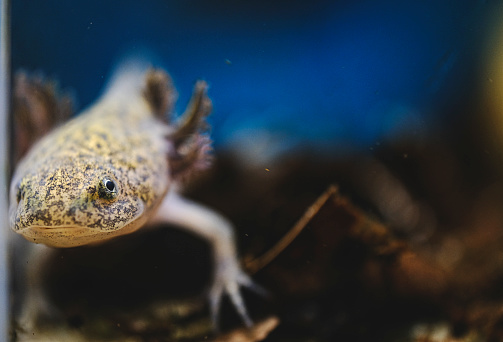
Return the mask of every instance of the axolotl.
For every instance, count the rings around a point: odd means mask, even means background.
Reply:
[[[195,85],[192,97],[185,112],[174,123],[169,119],[175,100],[176,94],[169,75],[162,70],[146,68],[140,63],[128,62],[117,69],[102,96],[88,109],[41,138],[18,163],[13,176],[10,191],[10,225],[13,230],[37,245],[37,249],[62,248],[98,244],[123,235],[168,224],[174,224],[207,239],[212,247],[214,263],[214,278],[208,294],[212,318],[216,323],[222,296],[227,293],[246,325],[252,325],[241,295],[240,286],[258,288],[242,269],[238,261],[232,226],[228,220],[212,210],[182,197],[179,190],[187,176],[195,170],[207,167],[211,158],[206,118],[211,110],[211,102],[207,95],[207,83],[199,80]],[[44,258],[35,256],[36,260],[28,270],[29,289],[25,301],[31,302],[21,309],[21,320],[29,324],[40,309],[45,310],[36,278]]]

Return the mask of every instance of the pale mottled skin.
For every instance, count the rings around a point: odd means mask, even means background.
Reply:
[[[166,193],[170,184],[167,151],[169,147],[166,137],[167,125],[154,115],[144,96],[139,92],[123,104],[107,98],[45,137],[35,146],[17,167],[13,182],[11,214],[11,227],[31,241],[58,247],[68,247],[97,242],[118,235],[129,233],[144,224],[151,210],[158,205]],[[116,199],[100,198],[99,191],[104,177],[108,177],[116,183],[118,191]],[[21,200],[25,205],[13,205]],[[50,231],[41,227],[52,227]],[[53,227],[67,228],[58,230]]]
[[[205,119],[211,109],[211,103],[206,94],[207,83],[200,81],[196,84],[192,98],[186,111],[176,123],[167,121],[176,96],[168,75],[161,71],[152,71],[145,73],[144,69],[125,64],[116,74],[104,94],[95,104],[75,118],[42,138],[20,161],[12,178],[10,198],[10,227],[29,241],[53,247],[70,247],[100,243],[120,235],[129,234],[143,227],[164,224],[174,224],[203,237],[212,244],[215,267],[214,281],[209,292],[210,306],[213,319],[216,324],[222,294],[227,293],[246,324],[251,325],[238,286],[254,287],[252,281],[241,269],[238,262],[231,224],[220,215],[205,207],[182,198],[176,190],[192,171],[208,166],[209,140],[204,133],[207,126]],[[49,304],[45,302],[40,283],[40,273],[48,253],[46,249],[36,248],[26,276],[31,287],[25,297],[20,320],[27,326],[32,326],[41,312],[50,312]]]
[[[26,205],[12,205],[10,215],[12,228],[30,240],[58,247],[67,247],[91,243],[133,231],[143,224],[150,211],[161,201],[168,189],[170,182],[167,154],[168,144],[166,137],[167,125],[153,115],[145,98],[140,93],[125,104],[109,100],[99,103],[41,140],[19,164],[14,177],[12,193],[12,204],[21,201]],[[118,194],[115,199],[100,198],[98,191],[105,176],[117,182]],[[36,227],[75,227],[50,233],[45,229]]]

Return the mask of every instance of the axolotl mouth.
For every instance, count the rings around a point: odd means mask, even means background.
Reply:
[[[104,233],[99,231],[85,227],[81,227],[75,226],[71,227],[59,227],[37,226],[33,226],[19,229],[17,233],[21,234],[26,239],[35,243],[40,243],[54,247],[73,247],[88,244],[90,240],[96,240],[96,236]]]
[[[24,201],[20,203],[11,202],[10,213],[12,229],[29,241],[38,244],[44,244],[51,247],[64,248],[75,247],[85,245],[98,244],[117,236],[128,234],[140,228],[146,219],[144,214],[145,208],[143,203],[139,200],[133,203],[124,215],[111,215],[105,210],[101,212],[92,210],[97,208],[92,207],[81,210],[73,210],[75,206],[58,211],[52,210],[46,205],[39,209],[36,205],[29,206]],[[124,206],[121,201],[117,204]]]
[[[51,247],[62,248],[67,248],[102,243],[114,237],[131,233],[139,228],[143,223],[137,217],[122,228],[114,231],[104,231],[99,229],[79,226],[31,226],[22,228],[16,232],[21,235],[27,240],[39,244],[44,244]]]

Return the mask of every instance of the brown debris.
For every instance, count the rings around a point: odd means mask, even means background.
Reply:
[[[239,328],[229,333],[220,336],[216,338],[213,342],[256,342],[264,340],[279,324],[279,319],[276,317],[270,317],[257,323],[250,328]]]
[[[306,210],[304,214],[291,229],[289,232],[284,235],[282,239],[275,244],[272,248],[261,256],[253,260],[247,262],[245,266],[247,270],[250,274],[254,274],[268,264],[297,237],[315,215],[319,212],[321,208],[330,198],[336,194],[337,188],[332,185]]]

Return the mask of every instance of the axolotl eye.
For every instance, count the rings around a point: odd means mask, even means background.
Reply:
[[[112,200],[116,198],[118,194],[118,187],[116,182],[111,178],[107,176],[106,176],[101,179],[98,190],[98,193],[100,198],[108,200]]]

